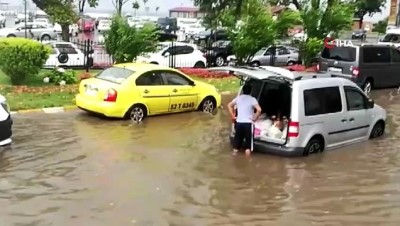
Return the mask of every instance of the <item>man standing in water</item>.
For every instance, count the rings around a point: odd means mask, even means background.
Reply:
[[[233,120],[235,120],[235,133],[233,145],[233,150],[234,154],[238,152],[240,148],[244,147],[246,155],[250,155],[253,150],[253,132],[254,128],[253,123],[257,120],[261,113],[261,108],[255,98],[251,96],[251,85],[244,85],[242,89],[242,94],[237,97],[231,101],[228,105],[228,109],[230,113]],[[237,110],[237,116],[235,113],[235,105]]]

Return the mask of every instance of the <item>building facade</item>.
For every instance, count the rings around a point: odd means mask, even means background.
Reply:
[[[191,18],[198,19],[204,17],[204,13],[202,12],[200,12],[199,8],[193,7],[177,7],[169,10],[169,17],[176,18]]]

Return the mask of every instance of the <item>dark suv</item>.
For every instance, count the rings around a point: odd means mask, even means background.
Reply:
[[[206,54],[205,54],[207,61],[207,63],[212,65],[219,66],[224,66],[227,60],[227,57],[233,54],[233,49],[231,41],[221,40],[220,41],[214,42],[211,46],[210,48],[206,48],[205,50]]]
[[[398,76],[400,69],[400,51],[393,46],[385,45],[364,45],[360,46],[354,46],[326,48],[322,50],[317,69],[322,72],[327,72],[334,76],[343,77],[350,79],[363,89],[365,93],[369,94],[373,88],[381,88],[398,87],[400,84],[400,76]]]

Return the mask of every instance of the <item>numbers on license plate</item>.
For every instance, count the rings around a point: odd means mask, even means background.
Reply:
[[[339,68],[330,67],[329,69],[328,67],[328,71],[335,72],[340,72],[343,70]]]
[[[185,103],[171,104],[170,107],[171,110],[184,109],[194,108],[194,103],[192,102],[188,103]]]

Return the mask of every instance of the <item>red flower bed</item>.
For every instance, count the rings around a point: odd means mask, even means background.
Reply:
[[[293,65],[286,67],[286,68],[291,71],[295,71],[304,72],[304,71],[309,72],[317,72],[317,67],[318,66],[314,65],[310,67],[306,67],[303,65],[295,64],[297,65]]]
[[[180,71],[188,75],[193,77],[206,78],[223,78],[230,77],[233,76],[226,72],[211,72],[206,69],[200,68],[181,68]]]

